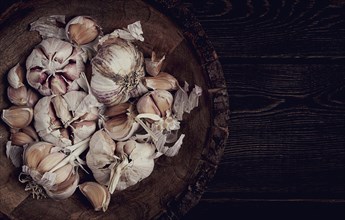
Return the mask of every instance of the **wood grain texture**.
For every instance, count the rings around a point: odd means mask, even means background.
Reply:
[[[191,9],[200,21],[219,55],[223,68],[230,99],[230,134],[221,163],[214,178],[208,186],[200,202],[184,219],[210,219],[227,215],[239,219],[281,219],[345,219],[345,193],[345,77],[344,52],[345,44],[344,21],[345,1],[248,1],[226,0],[222,1],[183,1],[185,6]]]
[[[220,57],[243,57],[247,58],[254,57],[290,57],[294,58],[305,57],[322,57],[336,59],[344,59],[345,53],[344,46],[345,22],[343,18],[345,9],[344,1],[282,0],[277,1],[271,0],[258,0],[254,1],[246,0],[206,0],[204,1],[192,0],[183,1],[185,6],[191,8],[204,27],[211,41],[218,50],[216,50]]]

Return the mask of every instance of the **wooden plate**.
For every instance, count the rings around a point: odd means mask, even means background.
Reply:
[[[143,27],[145,41],[142,47],[147,55],[152,49],[167,54],[167,60],[163,70],[174,75],[181,82],[186,81],[191,85],[197,84],[203,88],[203,94],[198,108],[185,115],[181,130],[186,136],[183,146],[178,155],[172,158],[160,157],[156,162],[154,171],[147,179],[123,191],[114,193],[108,211],[104,213],[94,212],[91,206],[79,191],[67,200],[61,201],[55,201],[51,199],[35,200],[24,189],[24,185],[17,181],[19,170],[13,167],[5,154],[5,144],[9,137],[8,128],[1,121],[0,130],[1,139],[0,166],[0,212],[0,217],[22,219],[60,219],[64,218],[81,219],[92,218],[141,219],[164,218],[179,218],[198,202],[208,181],[213,177],[222,154],[225,142],[228,135],[228,97],[221,67],[216,54],[200,25],[189,11],[178,4],[173,0],[142,1],[136,0],[106,0],[102,1],[80,0],[34,0],[12,4],[0,18],[0,39],[1,53],[0,71],[1,75],[0,102],[0,109],[8,108],[10,104],[6,96],[6,75],[9,69],[19,61],[23,62],[34,46],[40,42],[40,36],[35,32],[29,32],[29,24],[40,17],[57,14],[63,14],[69,18],[79,15],[89,15],[95,18],[103,28],[104,33],[108,33],[117,28],[124,27],[133,22],[140,20]]]

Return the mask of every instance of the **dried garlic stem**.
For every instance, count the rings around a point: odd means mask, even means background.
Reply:
[[[111,177],[109,181],[109,186],[108,184],[109,191],[112,195],[113,194],[119,181],[120,177],[122,173],[122,171],[129,163],[129,162],[127,158],[128,157],[124,157],[123,161],[119,164],[116,167],[115,171],[113,170],[112,169]]]
[[[69,147],[70,151],[71,149],[71,154],[66,157],[59,163],[48,172],[53,172],[65,165],[74,160],[82,153],[88,148],[88,145],[90,138],[88,138],[76,144]]]

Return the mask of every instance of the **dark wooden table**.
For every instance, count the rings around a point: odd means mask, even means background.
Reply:
[[[230,98],[230,134],[221,163],[214,178],[210,183],[198,205],[191,210],[184,219],[260,219],[269,217],[273,219],[345,219],[345,14],[345,1],[339,0],[219,0],[207,1],[189,0],[182,3],[196,15],[212,42],[220,58],[225,76]],[[13,1],[2,1],[2,10]]]
[[[185,6],[191,9],[199,20],[208,35],[218,54],[223,67],[230,99],[230,134],[221,163],[214,178],[210,183],[199,204],[189,212],[185,219],[260,219],[259,217],[270,217],[276,219],[316,219],[345,219],[345,1],[337,0],[330,1],[286,0],[225,0],[193,1],[184,1]]]

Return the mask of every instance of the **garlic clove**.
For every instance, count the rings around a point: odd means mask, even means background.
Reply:
[[[31,137],[33,140],[38,141],[39,139],[38,135],[35,129],[31,126],[27,126],[27,127],[22,128],[22,132],[23,132]]]
[[[112,117],[128,112],[129,110],[132,106],[130,103],[126,102],[124,103],[122,103],[117,105],[111,106],[107,108],[106,109],[104,113],[104,116],[108,117]]]
[[[151,96],[151,93],[147,93],[147,94],[141,97],[138,101],[136,106],[139,113],[148,113],[155,114],[160,116],[161,114],[159,109],[154,102]]]
[[[23,156],[25,166],[26,165],[30,168],[37,168],[38,164],[48,155],[49,155],[50,151],[53,146],[51,143],[45,142],[37,142],[28,146],[25,150]]]
[[[79,16],[74,18],[66,25],[66,30],[68,38],[74,43],[78,45],[84,45],[89,43],[93,41],[101,34],[101,30],[100,28],[95,21],[95,20],[90,17],[83,16]]]
[[[75,61],[71,60],[70,59],[70,63],[64,67],[62,75],[67,79],[73,81],[79,78],[80,76],[81,71],[78,71],[77,65],[76,65]]]
[[[83,140],[84,140],[92,135],[96,130],[96,122],[94,121],[84,121],[80,122],[75,122],[71,124],[74,141],[74,144],[78,143]]]
[[[34,139],[25,133],[23,132],[18,132],[13,134],[12,133],[11,138],[12,144],[19,146],[22,146],[26,144],[30,144],[30,143],[34,142]]]
[[[145,65],[146,71],[147,71],[149,75],[153,76],[157,76],[159,74],[163,64],[164,59],[165,61],[165,57],[164,55],[161,59],[157,59],[156,56],[156,54],[153,50],[152,53],[151,59],[147,58],[145,58]]]
[[[10,86],[7,89],[7,95],[11,103],[13,103],[15,105],[26,105],[28,97],[28,95],[27,90],[25,86],[22,86],[16,89]]]
[[[39,97],[37,93],[31,89],[28,89],[27,92],[27,101],[26,105],[29,107],[33,107],[32,108],[35,106],[39,99]]]
[[[66,165],[60,168],[54,172],[56,174],[55,183],[57,185],[65,181],[69,177],[70,177],[71,174],[73,170],[73,166],[70,164],[66,164]]]
[[[123,114],[112,118],[104,123],[104,127],[105,129],[113,140],[122,141],[126,140],[133,135],[133,134],[139,127],[138,123],[134,121],[134,119],[129,116],[125,114]]]
[[[58,152],[53,152],[55,153],[51,153],[44,158],[39,164],[37,167],[37,171],[43,174],[44,173],[49,171],[56,166],[59,162],[63,160],[66,156],[64,153]]]
[[[179,85],[177,79],[170,74],[169,74],[165,72],[160,72],[157,76],[153,77],[144,77],[144,85],[149,88],[156,90],[169,90],[167,91],[177,90]]]
[[[2,119],[6,124],[12,128],[23,128],[28,126],[31,122],[33,118],[33,109],[29,107],[19,107],[13,106],[8,109],[4,109],[2,113]]]
[[[51,99],[51,103],[53,104],[53,107],[55,111],[56,115],[61,121],[64,125],[68,123],[72,118],[72,116],[70,112],[68,107],[68,103],[64,100],[62,96],[58,95]]]
[[[112,156],[114,155],[114,153],[116,145],[114,141],[111,138],[108,133],[107,133],[103,130],[97,130],[92,136],[89,143],[90,148],[89,151],[90,152],[93,154],[104,154]]]
[[[110,202],[110,194],[106,187],[103,186],[95,182],[86,182],[84,183],[79,185],[79,188],[83,195],[87,197],[87,198],[91,203],[96,211],[100,211],[101,209],[104,213],[106,211]]]
[[[24,76],[24,71],[22,67],[21,67],[18,62],[13,68],[11,68],[7,76],[7,79],[11,87],[12,87],[16,89],[20,88],[20,87],[24,86],[23,81],[25,77]]]
[[[79,180],[79,174],[76,172],[74,172],[72,171],[70,176],[63,182],[57,185],[55,190],[46,190],[47,195],[52,199],[61,200],[65,199],[73,195],[73,194],[78,186]]]
[[[166,116],[166,112],[172,108],[173,101],[173,97],[171,93],[165,90],[156,90],[152,92],[151,91],[151,96],[154,102],[158,108],[162,116],[164,117]]]
[[[52,94],[61,95],[66,93],[67,91],[67,87],[66,83],[62,77],[58,75],[55,75],[55,77],[52,77],[50,86]]]

